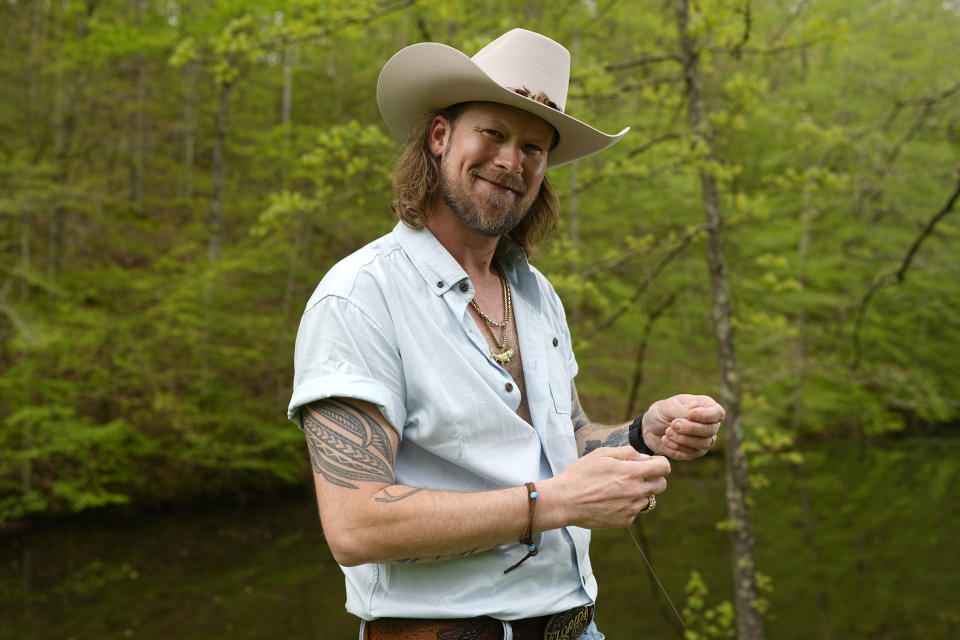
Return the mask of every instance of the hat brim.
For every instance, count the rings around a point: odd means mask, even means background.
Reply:
[[[522,109],[540,117],[556,129],[559,137],[557,146],[550,150],[548,157],[548,169],[557,167],[606,149],[617,142],[629,131],[629,126],[615,135],[608,135],[570,116],[499,85],[462,52],[443,44],[428,42],[411,45],[396,53],[384,66],[379,77],[377,89],[377,101],[382,116],[390,129],[399,139],[406,140],[413,134],[423,115],[461,102],[486,101],[504,104]]]

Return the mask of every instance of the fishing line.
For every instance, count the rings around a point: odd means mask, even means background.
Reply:
[[[682,617],[678,611],[668,593],[655,572],[653,567],[639,543],[632,530],[632,525],[627,527],[627,529],[634,543],[644,560],[651,574],[654,578],[660,589],[666,598],[681,624],[685,632],[689,631]]]

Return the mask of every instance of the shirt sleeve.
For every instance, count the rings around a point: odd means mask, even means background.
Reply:
[[[402,438],[402,428],[406,421],[405,388],[397,342],[392,336],[392,326],[375,320],[371,315],[346,298],[331,295],[322,298],[306,310],[302,318],[296,341],[294,361],[295,365],[294,387],[287,413],[287,417],[303,429],[300,413],[301,406],[326,398],[341,397],[362,400],[377,405],[384,416]]]

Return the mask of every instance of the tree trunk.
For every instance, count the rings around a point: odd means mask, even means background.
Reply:
[[[55,130],[53,155],[56,168],[56,181],[62,186],[66,185],[68,172],[67,167],[67,143],[70,131],[70,118],[67,112],[67,104],[66,91],[64,85],[64,72],[58,64],[54,76],[53,117]],[[65,230],[65,212],[59,196],[54,203],[48,227],[47,258],[47,272],[49,277],[53,278],[59,274],[62,264],[62,258]]]
[[[135,91],[134,104],[134,112],[132,116],[131,155],[130,196],[137,209],[142,211],[144,190],[144,168],[146,128],[146,116],[145,112],[146,98],[146,74],[147,60],[145,55],[141,53],[136,56],[134,64]],[[148,0],[136,0],[135,8],[136,24],[142,23],[144,16],[148,10]]]
[[[281,104],[280,123],[284,130],[284,143],[281,161],[281,188],[285,189],[287,185],[287,167],[291,145],[292,92],[293,66],[293,44],[285,43],[283,47],[283,83],[281,97]],[[282,304],[284,322],[289,319],[292,307],[292,300],[304,238],[306,225],[304,212],[298,211],[295,216],[295,233],[292,250],[289,255],[288,270]]]
[[[191,201],[194,195],[193,170],[195,159],[197,111],[196,107],[199,66],[194,60],[186,64],[182,72],[184,83],[188,86],[183,106],[183,144],[180,175],[178,181],[178,196],[182,201],[187,202]]]
[[[721,377],[721,401],[727,412],[724,424],[727,510],[732,523],[733,570],[738,640],[762,640],[764,636],[762,616],[756,605],[760,598],[756,577],[754,545],[748,500],[748,472],[746,456],[742,449],[741,392],[732,321],[732,310],[726,272],[722,233],[723,217],[720,209],[716,178],[708,168],[701,167],[699,171],[707,236],[707,255],[712,290],[711,313],[718,347],[718,361]],[[712,157],[712,138],[698,71],[695,44],[687,32],[689,16],[688,0],[676,0],[676,19],[684,66],[685,87],[688,107],[688,123],[691,131],[700,136]]]
[[[573,163],[570,170],[569,181],[569,190],[570,194],[566,208],[568,213],[568,237],[571,248],[574,252],[579,252],[581,247],[579,218],[580,214],[578,193],[579,189],[579,163]],[[585,279],[581,272],[578,282],[581,288],[574,303],[570,309],[571,323],[578,327],[581,321],[584,295],[583,290]],[[575,34],[571,47],[571,66],[575,65],[579,56],[580,42],[580,36]]]
[[[579,212],[578,190],[579,184],[579,163],[573,163],[571,166],[569,184],[570,195],[568,205],[568,233],[571,246],[574,251],[579,251],[580,247]],[[575,35],[571,45],[571,67],[578,62],[580,45],[580,39],[579,35]]]
[[[282,302],[283,326],[288,326],[293,310],[293,297],[298,276],[301,258],[307,244],[309,225],[307,212],[297,211],[294,218],[294,236],[288,258],[288,267]],[[284,129],[284,144],[281,162],[281,188],[286,189],[288,182],[288,164],[290,156],[292,129],[292,95],[294,44],[285,43],[283,49],[283,84],[281,98],[280,124]],[[277,397],[285,399],[289,389],[289,381],[285,371],[277,376]],[[285,332],[281,331],[277,333],[278,347],[282,353]]]
[[[294,45],[290,43],[284,43],[282,50],[282,57],[283,63],[280,123],[284,130],[283,148],[281,168],[281,186],[286,189],[287,183],[287,167],[291,146],[291,137],[292,133],[290,130],[292,113],[293,71]]]
[[[220,87],[213,154],[212,179],[212,196],[209,220],[209,230],[210,234],[208,248],[209,260],[211,264],[218,262],[223,240],[223,210],[224,184],[226,175],[225,154],[226,122],[231,88],[231,84],[225,84]]]

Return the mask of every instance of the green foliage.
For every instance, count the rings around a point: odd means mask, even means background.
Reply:
[[[706,640],[732,638],[736,636],[734,607],[729,601],[725,600],[713,607],[708,607],[707,602],[709,590],[700,573],[696,571],[692,571],[686,586],[687,600],[682,612],[687,623],[687,628],[684,633],[685,640]]]
[[[806,468],[797,442],[853,435],[867,439],[905,430],[953,432],[960,419],[960,381],[945,364],[960,348],[960,264],[955,250],[960,213],[951,211],[921,245],[903,281],[877,291],[858,326],[864,296],[875,279],[895,272],[914,240],[954,188],[960,100],[951,52],[960,23],[956,4],[848,1],[748,3],[731,0],[696,1],[688,33],[696,37],[711,132],[689,130],[673,8],[664,3],[399,3],[327,1],[5,3],[0,29],[4,53],[0,68],[0,323],[0,521],[127,503],[138,504],[263,490],[304,481],[309,475],[301,434],[284,419],[298,313],[326,268],[395,224],[388,208],[395,145],[379,119],[373,93],[381,64],[404,44],[432,38],[472,52],[506,29],[522,24],[570,45],[574,60],[567,112],[606,131],[633,129],[617,147],[550,173],[563,205],[559,233],[533,258],[564,298],[580,364],[579,391],[595,420],[622,420],[635,370],[642,376],[637,406],[680,391],[718,393],[699,175],[706,168],[718,179],[743,387],[743,419],[754,490],[776,492],[776,465]],[[691,581],[698,637],[724,637],[729,612],[705,605],[706,591]],[[216,160],[217,127],[222,126],[223,162]],[[221,204],[222,223],[212,224],[214,204]]]
[[[690,574],[685,590],[687,597],[682,613],[687,627],[684,633],[685,640],[717,640],[736,637],[736,617],[734,605],[729,600],[724,600],[711,607],[708,603],[709,590],[706,582],[699,572],[694,570]],[[773,590],[771,577],[758,572],[756,578],[759,591],[764,594],[770,594]],[[766,597],[761,597],[752,604],[764,615],[769,610],[770,604]]]

